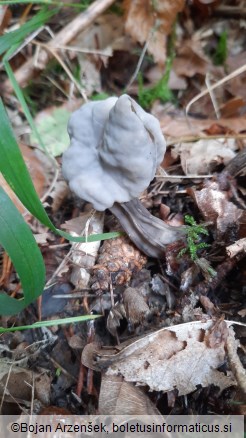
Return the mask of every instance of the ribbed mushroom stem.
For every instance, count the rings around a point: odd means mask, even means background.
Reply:
[[[176,227],[170,226],[166,224],[161,220],[155,217],[144,207],[140,201],[136,198],[128,202],[120,204],[121,203],[115,203],[109,210],[114,214],[129,237],[142,252],[151,257],[160,258],[165,254],[165,246],[179,239],[183,239],[186,233],[186,226]]]

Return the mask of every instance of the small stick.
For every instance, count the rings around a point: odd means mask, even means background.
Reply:
[[[21,87],[25,87],[38,71],[44,70],[52,56],[52,50],[59,45],[66,45],[85,29],[110,6],[114,3],[115,0],[96,0],[92,5],[87,8],[87,10],[78,15],[76,18],[69,23],[59,32],[56,35],[47,45],[47,50],[44,49],[40,50],[39,59],[39,69],[37,69],[32,58],[23,64],[15,73],[15,78]],[[11,92],[13,88],[10,81],[6,79],[3,89],[7,92]]]

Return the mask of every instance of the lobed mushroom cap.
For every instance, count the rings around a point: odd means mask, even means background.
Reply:
[[[160,128],[159,121],[153,116],[145,112],[132,98],[125,94],[118,98],[114,96],[103,101],[86,103],[79,109],[73,113],[69,121],[68,130],[71,142],[69,147],[63,155],[62,166],[63,176],[68,180],[70,188],[81,198],[91,203],[96,210],[102,211],[113,206],[115,202],[122,203],[127,202],[137,197],[147,188],[164,156],[166,148],[166,144]]]

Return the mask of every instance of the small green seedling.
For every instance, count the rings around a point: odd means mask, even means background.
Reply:
[[[195,219],[189,215],[185,215],[185,223],[188,225],[187,230],[187,244],[186,248],[184,248],[179,252],[178,257],[180,257],[188,253],[192,261],[196,263],[203,271],[204,269],[202,267],[204,263],[199,263],[202,261],[197,254],[199,250],[209,247],[210,245],[204,242],[199,242],[201,235],[207,235],[209,234],[205,227],[196,223]],[[212,278],[217,275],[215,271],[210,267],[209,263],[206,263],[206,270]]]
[[[226,61],[228,52],[227,43],[227,31],[223,31],[220,36],[219,39],[216,49],[215,54],[214,52],[213,60],[215,65],[224,65]]]
[[[143,83],[143,79],[141,73],[139,73],[138,78],[138,87],[139,85],[138,94],[138,98],[140,105],[144,108],[149,108],[155,100],[159,99],[163,102],[173,101],[174,97],[173,94],[168,85],[170,73],[172,65],[172,61],[171,58],[168,58],[166,64],[166,69],[164,74],[162,78],[152,87],[148,89],[144,88]]]
[[[202,225],[198,225],[192,216],[186,214],[185,219],[185,223],[190,226],[188,227],[187,228],[187,247],[182,249],[179,253],[179,257],[183,256],[184,254],[189,253],[190,257],[193,261],[197,260],[198,258],[197,252],[201,249],[203,249],[208,247],[211,246],[203,242],[198,243],[201,234],[206,235],[208,235],[208,231]]]

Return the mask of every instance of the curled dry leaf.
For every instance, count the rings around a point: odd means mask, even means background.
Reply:
[[[163,134],[168,137],[175,138],[189,136],[204,135],[204,130],[210,128],[215,122],[215,120],[211,118],[205,119],[198,119],[190,117],[185,117],[178,114],[167,114],[166,109],[160,102],[156,101],[152,107],[152,114],[159,119]],[[244,130],[246,122],[246,116],[244,115],[240,117],[223,118],[216,120],[217,125],[221,126],[228,130],[228,127],[236,133]]]
[[[189,189],[189,192],[195,200],[199,209],[201,212],[205,220],[208,221],[213,222],[216,226],[218,233],[222,235],[226,232],[229,227],[235,226],[235,224],[238,224],[240,218],[243,217],[243,210],[241,210],[234,204],[228,200],[227,193],[221,191],[217,182],[207,182],[207,186],[203,189],[199,191],[194,191],[193,189]]]
[[[69,193],[69,190],[68,186],[65,181],[61,180],[56,182],[54,187],[49,195],[51,199],[51,205],[52,213],[55,213],[60,210],[61,207],[63,203],[67,198]]]
[[[173,65],[174,70],[178,76],[192,77],[196,74],[200,74],[205,76],[210,68],[211,70],[212,64],[210,60],[204,53],[200,39],[194,34],[193,38],[182,42],[178,50],[177,55],[174,60]]]
[[[219,320],[215,322],[214,326],[210,329],[205,337],[205,341],[208,347],[211,348],[216,348],[226,343],[229,331],[228,332],[228,327],[226,323],[223,319],[219,319]]]
[[[109,376],[103,375],[101,384],[99,400],[99,414],[102,415],[151,415],[160,415],[158,410],[150,400],[147,395],[142,392],[141,389],[128,382],[124,381],[121,376]]]
[[[130,39],[124,33],[124,24],[122,20],[122,17],[112,13],[110,14],[104,14],[98,18],[86,29],[82,32],[73,40],[72,47],[74,47],[74,53],[76,53],[80,68],[80,83],[82,83],[87,96],[89,96],[95,91],[99,93],[102,93],[100,68],[102,64],[106,66],[108,63],[108,58],[113,55],[113,50],[131,50]],[[83,48],[85,48],[84,54],[83,52]]]
[[[125,307],[123,303],[116,303],[116,304],[110,311],[107,320],[107,328],[109,331],[113,336],[117,336],[117,330],[120,326],[120,323],[123,318],[126,318],[126,314]]]
[[[218,316],[219,312],[219,308],[218,310],[213,303],[207,296],[201,295],[199,298],[200,303],[201,303],[204,308],[206,312],[210,317],[215,316],[213,317]]]
[[[134,324],[138,324],[140,323],[146,318],[150,311],[149,307],[146,302],[143,296],[139,293],[138,289],[130,287],[127,287],[123,293],[123,300],[126,312],[126,316],[130,323],[134,325]]]
[[[192,143],[185,143],[177,144],[172,151],[173,158],[177,158],[180,154],[181,165],[186,175],[190,174],[194,175],[207,174],[211,172],[216,165],[223,164],[227,164],[235,156],[236,144],[234,139],[214,139],[212,140],[203,139]]]
[[[156,2],[149,0],[137,0],[133,1],[129,0],[124,0],[124,7],[126,15],[125,27],[127,33],[131,35],[132,38],[142,44],[148,41],[148,52],[153,55],[155,61],[161,64],[164,64],[166,57],[166,37],[171,31],[172,25],[178,13],[182,11],[185,5],[185,0],[175,0],[171,2],[167,0],[164,0]]]
[[[14,365],[10,366],[9,362],[2,359],[0,365],[1,369],[0,374],[0,397],[5,396],[10,396],[10,402],[12,403],[31,402],[32,398],[32,389],[33,383],[35,388],[35,398],[39,399],[43,404],[49,403],[50,393],[50,378],[44,373],[34,373],[33,371],[23,367]]]
[[[205,387],[211,384],[218,386],[221,390],[229,386],[236,384],[235,380],[229,372],[227,375],[217,370],[225,361],[226,356],[224,339],[221,338],[221,343],[215,344],[213,349],[206,344],[206,338],[214,327],[214,323],[211,319],[205,322],[192,322],[162,329],[156,332],[150,334],[134,342],[115,355],[104,354],[102,349],[97,357],[96,369],[107,369],[106,375],[111,376],[122,375],[126,381],[149,386],[150,390],[163,391],[170,391],[176,388],[179,392],[179,395],[185,395],[197,389],[197,385],[201,385]],[[226,323],[230,325],[231,321]]]

